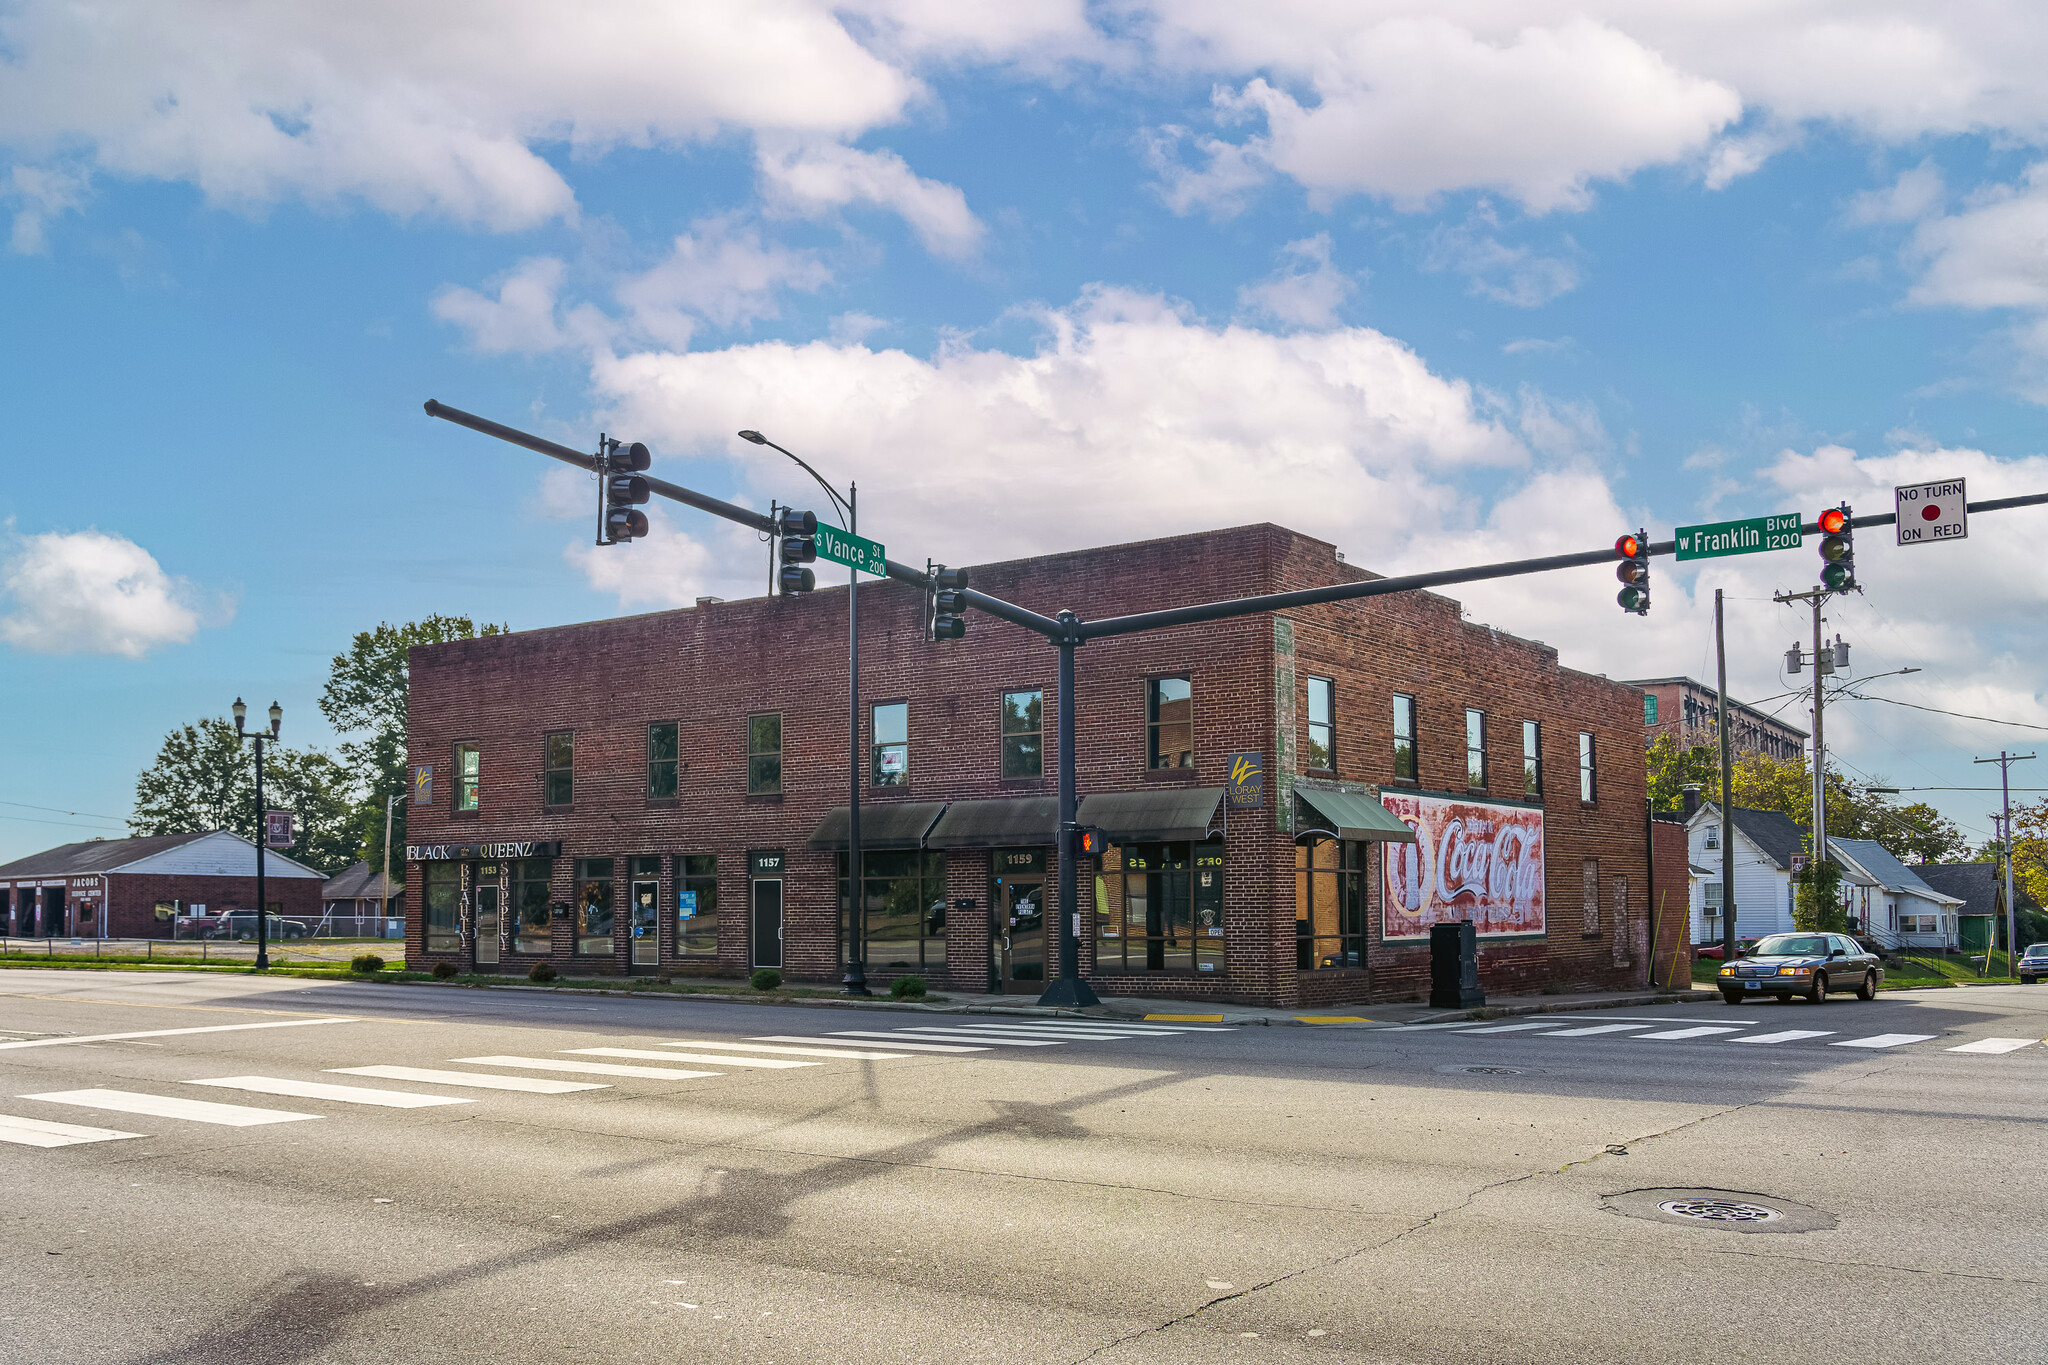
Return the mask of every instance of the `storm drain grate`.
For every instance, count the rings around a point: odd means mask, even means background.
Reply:
[[[1772,1195],[1712,1188],[1655,1188],[1618,1192],[1602,1198],[1606,1211],[1669,1225],[1742,1233],[1803,1233],[1836,1228],[1837,1218],[1822,1210]]]
[[[1534,1069],[1501,1065],[1479,1064],[1456,1064],[1438,1066],[1432,1069],[1439,1074],[1473,1075],[1493,1075],[1514,1076],[1534,1074]]]
[[[1715,1199],[1666,1200],[1658,1205],[1662,1212],[1679,1217],[1697,1220],[1730,1223],[1757,1223],[1777,1220],[1782,1216],[1779,1210],[1754,1203]]]

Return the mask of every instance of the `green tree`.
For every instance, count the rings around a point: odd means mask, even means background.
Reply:
[[[1924,801],[1901,806],[1829,769],[1827,780],[1828,831],[1832,838],[1871,839],[1905,862],[1947,862],[1971,857],[1970,845],[1960,829]],[[1810,768],[1803,755],[1783,761],[1758,752],[1737,757],[1730,782],[1735,806],[1783,812],[1803,829],[1811,829],[1812,800]],[[1660,778],[1658,748],[1664,745],[1664,772],[1683,775],[1664,778],[1681,789],[1685,782],[1699,782],[1710,801],[1719,795],[1718,757],[1703,745],[1683,751],[1662,736],[1650,749],[1650,777],[1654,801]],[[1677,809],[1675,802],[1657,809]],[[1888,785],[1880,778],[1872,786]]]
[[[2012,813],[2013,839],[2012,868],[2016,889],[2023,898],[2029,896],[2037,903],[2048,907],[2048,797],[2035,804],[2015,809]]]
[[[231,720],[212,716],[174,730],[165,739],[153,763],[138,776],[134,808],[128,822],[133,835],[189,833],[225,828],[253,841],[261,834],[256,808],[253,746],[236,734]],[[320,750],[295,750],[271,743],[265,753],[265,801],[271,809],[295,812],[297,843],[288,852],[294,859],[331,875],[353,859],[357,845],[353,827],[357,798],[346,769]]]
[[[1841,894],[1842,870],[1832,859],[1813,859],[1796,878],[1795,897],[1792,919],[1797,930],[1813,932],[1848,933],[1848,915]]]
[[[400,625],[385,623],[354,636],[347,652],[332,658],[329,678],[317,703],[325,719],[345,738],[340,747],[342,759],[358,780],[362,794],[352,815],[357,849],[373,868],[383,865],[386,801],[407,792],[408,650],[416,646],[506,633],[508,626],[486,623],[480,630],[469,617],[434,615]],[[405,843],[406,807],[400,802],[393,813],[392,842],[399,847]]]
[[[1646,751],[1650,803],[1653,811],[1674,812],[1683,809],[1683,790],[1690,785],[1699,785],[1706,800],[1719,800],[1720,772],[1717,750],[1711,745],[1680,746],[1669,734],[1657,736]]]

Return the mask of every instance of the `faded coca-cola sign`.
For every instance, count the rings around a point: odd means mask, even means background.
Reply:
[[[1537,808],[1391,792],[1382,794],[1382,804],[1417,833],[1415,844],[1387,844],[1383,933],[1386,940],[1425,939],[1433,923],[1470,919],[1481,937],[1542,935],[1545,931],[1543,811]]]

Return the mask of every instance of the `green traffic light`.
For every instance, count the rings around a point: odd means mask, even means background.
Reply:
[[[1625,611],[1639,611],[1647,596],[1646,590],[1634,584],[1630,584],[1622,588],[1617,595],[1617,602]]]
[[[1853,580],[1849,566],[1839,562],[1826,564],[1821,574],[1822,584],[1830,590],[1841,590],[1851,585]]]

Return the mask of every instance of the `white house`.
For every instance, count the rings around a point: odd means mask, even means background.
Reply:
[[[1953,951],[1959,946],[1960,910],[1967,904],[1963,898],[1934,889],[1875,841],[1829,838],[1828,843],[1835,860],[1843,869],[1843,895],[1849,913],[1863,935],[1889,950],[1904,947]]]
[[[1731,809],[1735,857],[1736,936],[1749,939],[1793,929],[1792,861],[1804,851],[1804,832],[1784,813],[1735,807]],[[1722,908],[1726,902],[1722,880],[1721,814],[1716,803],[1703,803],[1687,822],[1688,861],[1692,869],[1690,894],[1693,942],[1700,944],[1722,941]]]

